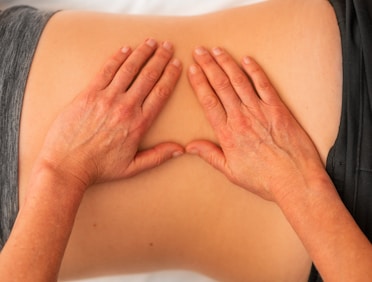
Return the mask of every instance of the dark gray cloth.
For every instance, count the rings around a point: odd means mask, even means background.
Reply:
[[[27,6],[16,6],[0,12],[0,159],[1,163],[0,168],[0,250],[2,249],[8,238],[15,221],[18,211],[18,153],[20,118],[24,93],[30,67],[38,41],[43,29],[53,12],[43,12]]]
[[[341,120],[337,138],[328,156],[327,163],[327,170],[334,183],[341,198],[358,225],[371,242],[372,240],[372,0],[329,0],[335,10],[341,35],[343,63],[343,87]],[[323,281],[314,267],[309,281]]]

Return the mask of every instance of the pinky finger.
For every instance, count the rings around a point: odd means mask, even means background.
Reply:
[[[245,57],[243,60],[243,67],[252,80],[255,88],[258,94],[262,101],[268,104],[276,104],[281,102],[280,98],[269,79],[260,65],[253,59],[249,57]]]
[[[111,82],[114,78],[117,72],[129,56],[131,52],[131,48],[126,46],[117,51],[116,53],[109,58],[98,73],[95,78],[92,82],[91,85],[93,89],[98,90],[102,90],[106,88]]]

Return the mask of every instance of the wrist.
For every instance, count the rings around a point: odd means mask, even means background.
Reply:
[[[345,281],[355,280],[356,275],[370,272],[371,266],[371,246],[369,241],[363,234],[343,204],[331,180],[325,170],[318,167],[302,175],[302,181],[293,181],[294,185],[289,185],[289,190],[291,191],[276,198],[278,204],[284,215],[299,237],[321,274],[326,280],[332,278],[336,281],[346,279]],[[361,271],[355,272],[356,267],[350,267],[350,262],[361,261],[365,262],[357,266]]]
[[[30,178],[25,200],[21,206],[11,235],[1,254],[2,259],[1,264],[2,267],[0,276],[4,274],[4,269],[12,277],[16,276],[7,269],[18,269],[22,271],[16,274],[20,277],[17,281],[22,281],[31,277],[33,281],[56,281],[59,269],[75,220],[78,210],[86,188],[81,182],[70,176],[63,173],[40,159],[35,162]]]
[[[71,172],[71,170],[66,169],[61,165],[54,165],[46,160],[39,158],[35,163],[32,173],[31,179],[35,179],[36,181],[40,179],[43,181],[48,181],[52,187],[58,186],[59,187],[61,186],[65,188],[63,190],[72,195],[76,195],[76,197],[82,196],[85,192],[89,185],[81,178],[76,174]]]
[[[305,169],[299,169],[295,171],[291,174],[277,182],[275,186],[272,190],[274,200],[280,207],[284,206],[290,206],[294,203],[299,201],[300,198],[304,200],[310,196],[313,196],[319,193],[329,193],[325,191],[329,191],[332,193],[336,192],[333,184],[329,176],[324,168],[321,163],[308,163],[305,167]]]

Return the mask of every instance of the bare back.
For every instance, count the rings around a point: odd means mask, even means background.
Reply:
[[[341,51],[339,33],[335,16],[330,4],[323,0],[294,1],[290,0],[273,1],[202,16],[188,17],[147,17],[78,12],[59,12],[49,22],[40,41],[33,63],[27,86],[21,123],[20,158],[20,204],[22,204],[31,167],[42,145],[45,134],[54,118],[88,82],[111,53],[123,45],[136,46],[146,38],[153,37],[159,40],[169,40],[174,43],[177,57],[181,59],[186,68],[192,62],[191,51],[198,45],[209,47],[222,46],[239,60],[245,55],[251,55],[264,67],[283,99],[312,138],[324,161],[336,137],[341,105]],[[80,208],[73,233],[65,256],[61,272],[61,278],[81,277],[168,268],[189,268],[203,272],[219,280],[236,281],[306,281],[311,263],[301,243],[277,207],[229,183],[224,176],[194,156],[184,156],[129,180],[103,184],[89,189]],[[143,148],[168,139],[184,144],[196,138],[215,139],[184,73],[171,99],[143,142]]]

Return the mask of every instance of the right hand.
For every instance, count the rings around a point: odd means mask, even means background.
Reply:
[[[111,57],[86,89],[71,102],[56,119],[49,131],[39,157],[39,163],[53,169],[63,177],[72,177],[82,183],[85,188],[94,183],[119,179],[129,177],[147,169],[157,166],[169,159],[183,153],[183,146],[170,142],[163,143],[142,152],[138,151],[140,141],[166,102],[177,82],[182,69],[179,60],[171,60],[173,53],[172,45],[167,42],[158,47],[156,40],[150,39],[131,52],[128,47],[122,49]]]

